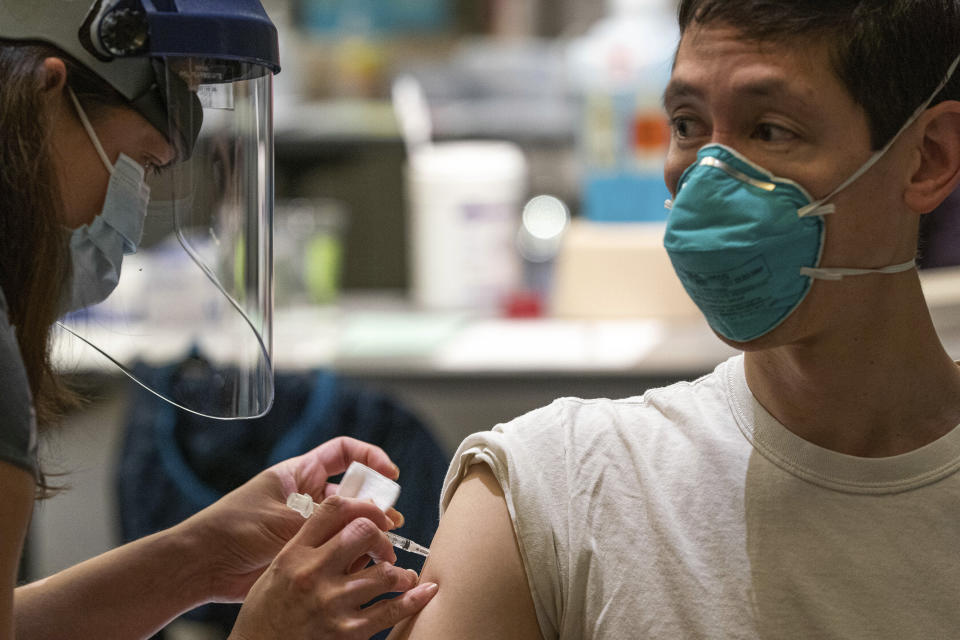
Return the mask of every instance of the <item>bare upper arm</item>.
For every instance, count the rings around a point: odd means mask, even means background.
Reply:
[[[462,481],[442,519],[432,543],[430,556],[423,569],[422,579],[439,584],[439,592],[420,614],[398,625],[390,636],[390,640],[452,638],[464,640],[495,638],[499,640],[537,640],[541,637],[524,568],[502,490],[488,466],[479,464],[472,467],[466,478]]]
[[[35,485],[32,475],[27,471],[6,463],[0,462],[0,637],[13,638],[13,593],[16,583],[18,566],[34,499]]]

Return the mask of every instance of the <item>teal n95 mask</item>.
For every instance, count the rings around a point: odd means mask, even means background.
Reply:
[[[119,154],[116,164],[112,164],[74,92],[69,89],[69,95],[84,128],[110,176],[102,211],[91,223],[73,230],[70,236],[71,273],[63,293],[61,308],[63,313],[78,310],[104,301],[113,291],[119,282],[123,257],[136,252],[141,239],[150,196],[150,188],[145,183],[145,169],[124,153]]]
[[[800,185],[788,179],[778,177],[725,145],[711,144],[699,149],[697,161],[682,174],[675,200],[666,202],[670,213],[663,242],[678,277],[715,332],[734,342],[750,342],[774,330],[802,303],[815,280],[839,280],[849,276],[901,273],[915,268],[916,260],[876,269],[822,267],[821,262],[826,228],[824,216],[835,213],[835,206],[827,203],[871,169],[927,108],[952,77],[960,61],[957,56],[943,81],[888,143],[826,197],[816,200]]]

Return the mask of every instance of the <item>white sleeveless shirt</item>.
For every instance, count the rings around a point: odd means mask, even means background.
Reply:
[[[868,640],[960,638],[960,427],[930,445],[902,456],[879,459],[857,458],[822,449],[792,434],[759,405],[747,387],[742,356],[737,356],[699,380],[647,392],[643,397],[614,401],[563,399],[492,430],[467,437],[455,455],[444,486],[440,509],[445,508],[471,464],[488,463],[502,486],[519,544],[544,639],[725,639],[744,638]]]

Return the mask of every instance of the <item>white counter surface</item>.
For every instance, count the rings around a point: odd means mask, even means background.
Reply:
[[[338,306],[277,309],[274,322],[274,359],[277,370],[300,370],[325,366],[349,374],[436,376],[544,374],[552,376],[683,376],[702,373],[736,352],[716,338],[702,319],[669,323],[653,320],[586,321],[542,318],[518,320],[477,317],[462,313],[413,310],[400,294],[376,292],[346,296]],[[949,353],[960,360],[960,268],[923,272],[923,284],[935,323]],[[150,327],[150,338],[137,345],[137,351],[111,354],[126,363],[138,359],[156,363],[175,361],[188,351],[189,340],[177,332]],[[100,354],[66,334],[58,341],[57,358],[63,370],[111,372],[113,365]]]

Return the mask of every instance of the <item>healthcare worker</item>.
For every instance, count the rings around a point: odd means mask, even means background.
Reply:
[[[327,479],[356,459],[393,478],[400,472],[381,449],[343,437],[275,466],[176,527],[109,552],[46,579],[15,589],[17,569],[36,493],[50,493],[37,456],[37,430],[52,424],[72,400],[52,368],[50,347],[54,324],[65,313],[63,328],[118,362],[116,337],[135,331],[100,332],[83,310],[122,288],[121,263],[142,241],[148,205],[197,276],[193,284],[177,281],[175,286],[193,286],[206,316],[181,316],[202,366],[185,373],[194,384],[153,390],[184,409],[223,420],[263,415],[272,405],[271,320],[272,137],[271,78],[279,69],[276,30],[255,0],[0,0],[0,415],[0,638],[147,638],[179,614],[206,602],[244,602],[231,638],[366,638],[419,610],[436,593],[436,585],[418,585],[416,573],[392,566],[397,557],[383,531],[401,524],[401,514],[335,496]],[[127,289],[144,309],[171,269],[142,266],[124,271],[138,278]],[[294,491],[326,497],[319,512],[306,521],[285,507],[284,498]],[[391,591],[405,594],[363,609],[369,600]],[[166,311],[189,309],[197,299],[185,296]],[[210,337],[227,337],[227,349]]]

